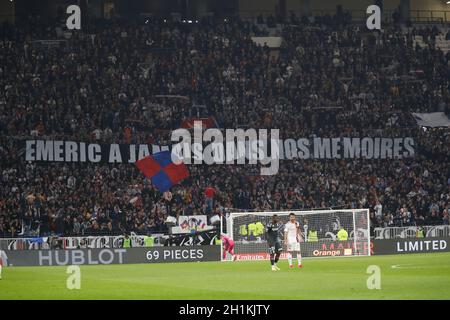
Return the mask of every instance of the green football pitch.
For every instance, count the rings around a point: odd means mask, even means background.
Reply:
[[[438,253],[345,258],[329,258],[305,259],[303,269],[289,269],[285,260],[278,263],[282,271],[272,272],[267,261],[243,262],[214,262],[192,263],[81,266],[81,289],[67,290],[66,282],[69,275],[66,267],[12,267],[3,269],[3,280],[0,280],[0,300],[9,299],[202,299],[376,299],[450,299],[450,253]],[[370,265],[377,265],[380,269],[381,288],[369,290],[367,286],[367,279],[372,275],[366,272]]]

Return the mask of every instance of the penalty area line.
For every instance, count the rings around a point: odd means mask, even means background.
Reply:
[[[435,266],[424,265],[420,265],[402,264],[396,264],[398,265],[393,265],[392,264],[391,269],[419,269],[428,268],[432,268]]]

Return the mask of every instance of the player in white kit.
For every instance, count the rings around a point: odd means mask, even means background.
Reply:
[[[296,217],[294,213],[289,213],[289,222],[285,223],[284,234],[284,241],[287,247],[288,257],[289,264],[290,268],[293,268],[293,260],[292,253],[296,251],[296,255],[298,262],[298,267],[302,269],[302,263],[300,246],[300,242],[302,235],[299,224],[296,220]]]
[[[5,251],[1,250],[0,251],[0,281],[2,278],[2,270],[3,266],[6,266],[7,264],[7,257]]]

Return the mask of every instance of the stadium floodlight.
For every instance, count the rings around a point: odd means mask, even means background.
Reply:
[[[265,231],[265,227],[275,213],[282,223],[287,223],[290,213],[294,213],[300,225],[303,236],[301,247],[303,257],[371,256],[370,241],[370,226],[369,209],[343,209],[341,210],[286,211],[266,212],[234,212],[229,214],[224,225],[222,223],[222,233],[227,234],[235,242],[234,250],[237,260],[269,260],[268,248]],[[348,235],[347,239],[339,239],[337,234],[343,228]],[[230,256],[223,259],[227,261],[232,260]],[[286,258],[285,251],[280,258]]]

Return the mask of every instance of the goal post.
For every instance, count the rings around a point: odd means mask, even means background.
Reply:
[[[343,209],[341,210],[285,211],[257,212],[233,212],[228,215],[222,231],[232,238],[235,244],[234,250],[237,260],[265,260],[269,258],[265,227],[271,220],[273,215],[277,214],[280,222],[285,223],[289,220],[289,214],[294,213],[302,231],[301,251],[303,257],[328,257],[351,256],[367,256],[371,255],[370,242],[369,209]],[[348,233],[345,240],[345,232],[340,232],[344,235],[338,238],[338,233],[342,228]],[[286,258],[286,253],[284,249],[281,258]],[[231,256],[227,255],[224,261],[230,260]]]

